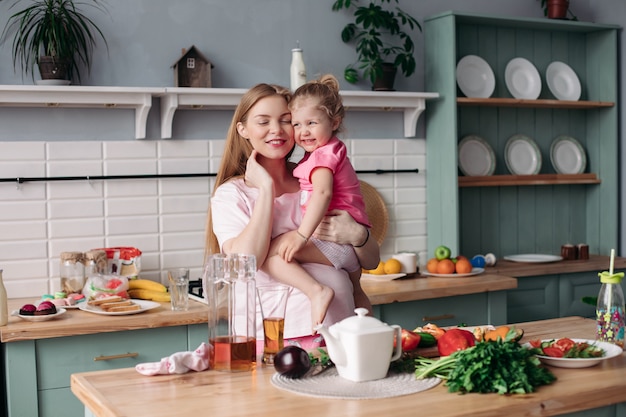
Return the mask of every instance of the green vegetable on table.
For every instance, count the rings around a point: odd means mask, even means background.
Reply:
[[[557,379],[547,368],[540,367],[540,362],[532,350],[522,346],[516,342],[499,340],[480,342],[474,346],[463,350],[457,351],[448,356],[438,359],[419,358],[415,359],[415,374],[417,379],[436,377],[446,380],[445,384],[450,392],[468,393],[472,392],[477,393],[520,394],[533,392],[536,387],[549,384]]]

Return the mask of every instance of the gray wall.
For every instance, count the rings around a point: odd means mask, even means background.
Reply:
[[[109,54],[102,48],[97,49],[91,75],[82,77],[84,85],[158,87],[173,86],[172,64],[179,58],[181,49],[194,44],[214,63],[213,87],[246,88],[259,82],[289,84],[290,51],[298,40],[302,48],[309,78],[321,73],[330,72],[340,75],[345,65],[353,61],[355,54],[353,47],[340,41],[340,30],[350,19],[346,12],[334,13],[330,10],[333,0],[107,0],[109,15],[94,13],[93,18],[103,30],[109,43]],[[97,118],[85,118],[84,125],[76,124],[75,112],[89,112],[85,110],[26,111],[2,108],[0,112],[0,141],[29,140],[135,140],[127,133],[134,120],[127,112],[113,112]],[[404,0],[401,7],[422,21],[425,17],[448,10],[453,10],[526,17],[542,17],[542,11],[537,0]],[[174,137],[195,138],[223,138],[228,123],[229,114],[178,112],[174,129]],[[571,0],[573,10],[580,20],[622,25],[626,20],[626,2],[622,0]],[[0,46],[0,84],[32,84],[32,79],[14,71],[11,59],[10,43]],[[423,36],[416,36],[418,68],[415,74],[409,78],[400,77],[396,85],[397,90],[423,91],[423,66],[418,63],[423,58]],[[378,137],[390,127],[376,120],[356,116],[348,123],[358,137]],[[4,27],[14,0],[1,0],[0,5],[0,27]],[[158,112],[158,101],[148,123],[148,138],[158,138],[158,123],[154,117]],[[342,89],[369,89],[365,84],[354,86],[342,81]],[[626,227],[620,223],[621,236],[626,236]],[[622,146],[619,160],[623,160],[626,152]],[[626,42],[621,41],[622,58]],[[620,80],[622,93],[626,83]],[[73,127],[68,129],[70,117]],[[623,105],[619,111],[625,114]]]

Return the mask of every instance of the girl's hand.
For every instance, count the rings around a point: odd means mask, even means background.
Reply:
[[[299,235],[297,231],[290,231],[281,235],[281,239],[278,248],[278,255],[283,258],[287,262],[291,262],[294,258],[295,254],[306,245],[306,241]]]

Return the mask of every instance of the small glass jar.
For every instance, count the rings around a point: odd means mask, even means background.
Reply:
[[[85,268],[84,274],[86,279],[94,275],[102,275],[107,274],[107,268],[108,264],[107,255],[104,250],[91,250],[84,253],[83,261]]]
[[[82,293],[82,290],[85,283],[85,268],[83,262],[83,252],[62,252],[60,256],[60,268],[61,290],[67,294]]]

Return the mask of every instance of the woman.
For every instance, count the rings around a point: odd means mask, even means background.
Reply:
[[[301,219],[299,182],[291,172],[296,165],[288,161],[293,151],[295,144],[290,112],[287,106],[291,96],[288,90],[282,87],[265,84],[259,84],[244,94],[235,112],[229,129],[223,156],[211,201],[207,232],[207,253],[243,253],[255,255],[259,266],[265,262],[271,239],[290,230],[298,229]],[[325,218],[316,231],[315,236],[322,239],[355,246],[356,253],[363,267],[369,269],[376,267],[379,261],[379,249],[375,239],[369,237],[369,230],[357,223],[346,212],[336,211]],[[324,322],[327,326],[354,314],[353,286],[346,272],[327,265],[309,263],[303,265],[307,272],[334,290],[334,295]],[[310,336],[312,325],[309,299],[302,293],[293,289],[289,295],[285,324],[285,339],[299,338],[298,342],[305,348],[314,347],[314,341]],[[259,270],[257,276],[257,285],[276,282]],[[261,320],[257,322],[258,331],[262,336]]]

